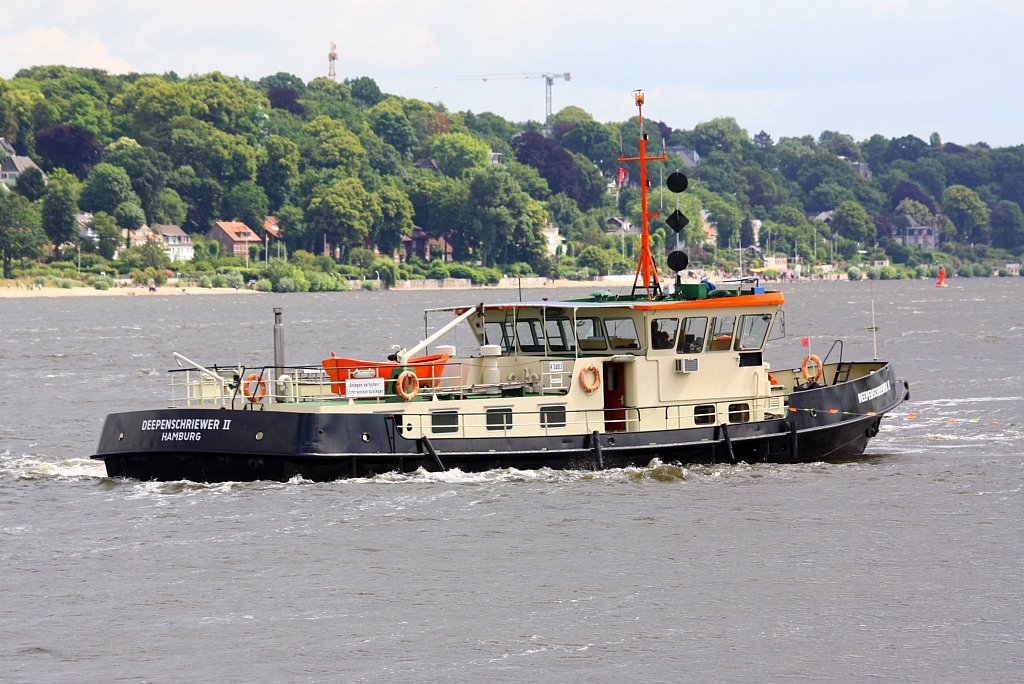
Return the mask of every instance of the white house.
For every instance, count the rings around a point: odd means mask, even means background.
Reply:
[[[937,223],[932,225],[923,225],[917,222],[909,213],[906,217],[909,226],[904,229],[903,243],[906,246],[918,245],[927,250],[933,250],[938,249],[940,237],[940,227]]]
[[[171,224],[154,225],[153,229],[160,233],[163,237],[164,241],[164,248],[167,252],[171,262],[184,261],[191,261],[194,256],[194,244],[189,234],[182,230],[179,226]]]
[[[552,256],[556,256],[558,249],[565,242],[565,238],[559,235],[559,231],[558,226],[552,223],[548,222],[542,231],[547,241],[548,253]]]
[[[16,186],[18,177],[28,168],[39,168],[31,158],[27,157],[14,155],[9,157],[0,164],[0,182],[12,186]],[[43,176],[44,182],[48,179],[44,172]]]

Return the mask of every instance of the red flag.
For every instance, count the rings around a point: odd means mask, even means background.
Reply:
[[[810,344],[810,340],[809,337],[803,337],[801,341],[802,347],[809,348]]]
[[[618,169],[618,182],[620,185],[625,181],[627,174],[627,169],[620,167]]]

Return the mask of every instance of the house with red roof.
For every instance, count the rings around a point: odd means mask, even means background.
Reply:
[[[247,256],[250,245],[254,244],[258,245],[262,242],[262,238],[250,229],[245,223],[239,222],[220,221],[215,223],[206,235],[207,239],[213,240],[219,243],[223,254],[241,257]]]

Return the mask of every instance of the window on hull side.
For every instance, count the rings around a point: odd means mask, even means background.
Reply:
[[[750,407],[748,403],[737,403],[729,405],[729,423],[735,423],[750,422]]]
[[[513,418],[512,408],[504,407],[501,408],[486,409],[486,429],[489,431],[506,431],[512,428]]]
[[[715,405],[700,405],[694,407],[694,423],[697,425],[708,425],[716,423],[716,409]]]
[[[434,434],[456,433],[459,429],[459,416],[457,411],[451,410],[446,410],[442,411],[435,411],[431,413],[431,427]]]
[[[544,406],[540,408],[540,414],[541,426],[548,429],[555,428],[564,428],[566,425],[566,408],[563,404],[558,406]]]

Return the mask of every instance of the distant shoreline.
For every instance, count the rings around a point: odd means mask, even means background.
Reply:
[[[33,289],[18,288],[12,280],[10,289],[4,281],[0,281],[0,298],[69,297],[99,296],[215,295],[238,294],[254,295],[265,294],[291,294],[287,293],[260,292],[248,289],[162,286],[151,292],[147,287],[113,287],[107,290],[98,290],[92,287],[37,287]],[[589,288],[614,290],[632,285],[632,281],[600,281],[548,280],[539,284],[539,278],[524,279],[522,289]],[[403,286],[404,280],[387,292],[421,292],[496,290],[516,290],[520,287],[515,280],[506,280],[497,285],[469,285],[453,284],[449,280],[444,286],[424,287],[413,287]],[[347,291],[336,291],[340,293],[364,291],[358,285]],[[662,279],[662,287],[673,284],[671,279]],[[423,281],[407,281],[414,284]],[[801,282],[810,280],[800,278]],[[700,282],[689,280],[685,282]]]

